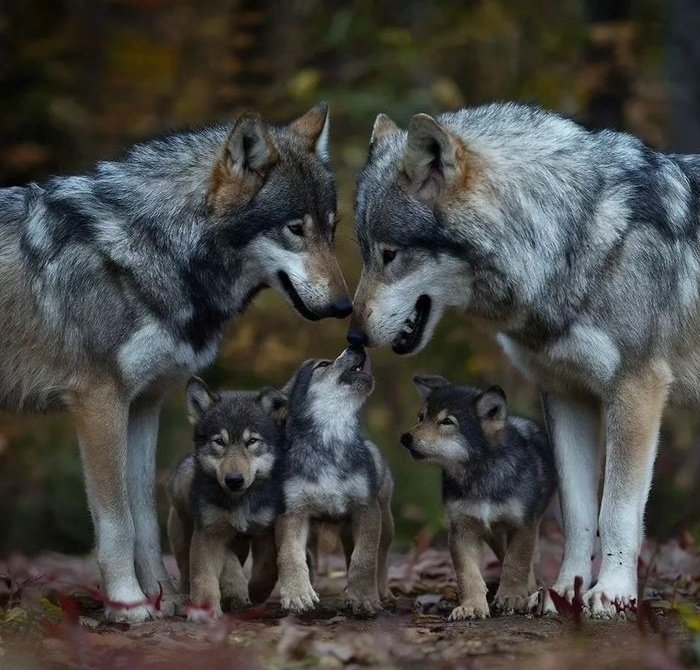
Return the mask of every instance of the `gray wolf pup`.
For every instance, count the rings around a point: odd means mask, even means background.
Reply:
[[[610,617],[637,598],[637,561],[643,536],[643,517],[651,481],[661,417],[667,401],[698,404],[700,391],[700,157],[658,153],[630,135],[608,131],[590,132],[573,122],[543,110],[515,104],[494,104],[438,116],[414,115],[406,132],[381,114],[376,120],[367,163],[360,176],[356,204],[356,226],[365,265],[355,298],[355,318],[350,340],[371,345],[391,343],[397,353],[413,353],[427,344],[445,308],[457,307],[496,334],[510,360],[541,389],[547,425],[555,454],[566,538],[562,567],[553,588],[571,598],[576,575],[583,578],[585,603],[593,616]],[[597,582],[593,585],[592,562],[599,530],[603,558]],[[603,470],[602,499],[597,495]]]
[[[168,487],[171,503],[168,521],[168,534],[180,572],[180,591],[190,594],[193,607],[209,607],[214,616],[221,616],[222,606],[226,609],[266,600],[277,582],[276,556],[273,525],[281,509],[282,495],[279,475],[281,471],[284,430],[283,425],[287,402],[283,393],[268,387],[256,392],[230,391],[211,393],[201,379],[193,378],[187,384],[187,402],[190,419],[194,425],[194,453],[186,456],[176,467]],[[249,586],[242,567],[250,547],[253,554],[252,578]]]
[[[483,540],[490,545],[502,565],[501,579],[493,602],[495,609],[507,613],[527,610],[529,597],[537,589],[533,568],[540,520],[556,488],[556,476],[553,456],[546,439],[537,424],[524,418],[508,416],[506,397],[500,386],[493,386],[484,391],[466,386],[455,386],[440,376],[415,376],[414,383],[424,402],[416,426],[401,436],[401,441],[415,460],[441,467],[443,500],[450,521],[449,544],[458,584],[459,604],[451,613],[450,620],[489,617],[486,585],[480,573],[481,550]]]
[[[327,161],[328,114],[324,103],[285,127],[271,127],[255,113],[244,114],[232,125],[175,134],[133,147],[120,161],[99,163],[92,173],[77,177],[58,177],[40,185],[0,189],[0,338],[0,406],[18,411],[68,407],[76,422],[104,592],[115,605],[106,611],[107,617],[141,621],[151,614],[144,598],[166,591],[164,614],[175,611],[168,595],[174,593],[162,561],[155,501],[155,453],[160,407],[168,391],[214,361],[225,324],[243,310],[258,290],[271,285],[306,318],[347,315],[352,310],[342,276],[332,252],[337,207],[334,180]]]
[[[381,608],[380,598],[392,598],[387,583],[387,559],[394,532],[394,524],[390,506],[393,489],[392,476],[378,448],[363,435],[358,414],[374,386],[368,357],[362,348],[347,348],[336,360],[309,360],[302,365],[285,389],[289,398],[284,461],[284,510],[276,525],[281,602],[284,608],[296,611],[310,610],[319,599],[312,586],[306,559],[307,539],[312,522],[337,522],[348,565],[347,604],[357,614],[372,615]]]

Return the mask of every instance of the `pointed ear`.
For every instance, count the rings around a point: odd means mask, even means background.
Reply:
[[[434,389],[451,384],[447,379],[438,375],[417,375],[413,377],[413,382],[421,398],[425,400]]]
[[[493,446],[497,446],[501,432],[506,425],[507,415],[507,405],[505,393],[501,387],[497,386],[491,386],[477,398],[475,407],[477,415],[481,422],[482,429],[487,439]]]
[[[264,173],[277,162],[278,156],[273,142],[262,118],[258,112],[246,112],[238,118],[227,140],[225,151],[226,163],[231,173],[242,175],[247,172]]]
[[[322,162],[328,163],[330,159],[329,150],[329,110],[326,102],[321,102],[306,113],[291,123],[290,127],[296,134],[300,136],[309,150],[317,155]]]
[[[261,406],[264,412],[271,415],[277,420],[281,422],[286,418],[288,402],[286,397],[281,391],[269,386],[261,389],[258,398],[258,402]]]
[[[459,176],[461,169],[459,158],[463,148],[461,141],[447,129],[427,114],[417,114],[411,118],[408,128],[407,144],[404,156],[404,168],[410,184],[419,199],[432,206],[442,190]]]
[[[386,114],[380,113],[375,120],[370,140],[370,145],[380,142],[384,139],[401,131],[396,123]]]
[[[207,410],[212,406],[217,399],[216,395],[210,392],[204,381],[197,377],[191,377],[187,383],[186,392],[186,399],[189,419],[191,424],[196,424]]]

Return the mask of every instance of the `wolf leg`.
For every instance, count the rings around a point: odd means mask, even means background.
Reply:
[[[180,593],[188,596],[190,588],[190,577],[189,558],[191,539],[193,530],[190,522],[181,519],[175,507],[170,507],[167,526],[168,530],[168,535],[171,547],[176,559],[180,575],[179,586]]]
[[[348,571],[346,598],[346,602],[355,614],[372,615],[381,609],[377,581],[379,548],[381,533],[382,518],[380,509],[377,501],[372,501],[367,505],[359,506],[352,510],[351,516],[354,546]]]
[[[453,621],[468,619],[483,619],[489,617],[489,608],[486,598],[487,588],[481,573],[480,567],[482,546],[482,531],[478,524],[468,519],[451,522],[449,534],[449,547],[457,579],[459,604],[451,613],[449,619]]]
[[[672,377],[666,363],[655,363],[622,380],[617,386],[606,406],[606,468],[600,518],[602,557],[600,573],[596,585],[584,595],[584,601],[593,617],[607,618],[616,615],[621,609],[633,604],[637,597],[637,563],[643,537],[643,516],[650,487],[661,419]]]
[[[532,526],[528,526],[516,529],[509,537],[503,561],[499,586],[494,599],[494,607],[507,614],[523,611],[527,609],[529,597],[536,587],[533,568],[533,562],[538,532],[539,522]]]
[[[389,588],[388,583],[388,568],[389,552],[394,536],[394,521],[391,509],[391,501],[389,496],[389,499],[380,501],[381,513],[381,532],[378,555],[377,576],[377,584],[380,597],[382,601],[395,601],[395,597]]]
[[[132,402],[129,413],[127,473],[129,498],[135,531],[135,558],[136,572],[140,585],[146,595],[152,598],[158,596],[162,587],[164,597],[161,603],[161,614],[165,616],[174,616],[176,604],[176,591],[171,582],[163,563],[155,493],[156,465],[156,452],[160,406],[160,401],[148,401],[143,399]]]
[[[577,576],[582,577],[584,589],[590,587],[592,576],[592,560],[595,550],[597,530],[598,498],[598,486],[600,478],[600,412],[594,406],[552,393],[544,393],[543,400],[547,427],[554,451],[559,487],[565,543],[563,561],[556,581],[552,589],[571,600],[574,595],[574,583]],[[556,609],[546,589],[541,605],[543,613],[556,613]]]
[[[277,558],[280,587],[281,604],[284,609],[300,612],[312,609],[319,599],[311,584],[306,552],[310,524],[309,519],[306,515],[285,514],[278,517],[275,527],[275,535],[278,552]]]
[[[277,580],[277,556],[273,532],[254,539],[252,549],[253,559],[251,579],[249,585],[250,600],[255,603],[261,603],[267,600],[275,587]]]
[[[246,606],[250,604],[250,600],[248,592],[248,582],[243,569],[242,565],[236,552],[229,549],[226,553],[223,569],[220,580],[221,598],[223,610],[228,611]]]
[[[204,618],[212,617],[217,618],[222,616],[220,581],[226,559],[227,550],[226,543],[227,537],[212,533],[207,533],[195,527],[192,537],[190,549],[191,593],[191,599],[193,610],[187,617],[191,620],[198,620],[201,615],[195,610],[206,610]]]
[[[134,525],[128,501],[127,476],[127,440],[128,406],[115,384],[104,383],[70,399],[70,407],[76,424],[86,482],[87,496],[97,539],[97,558],[101,574],[102,587],[109,601],[123,605],[106,606],[105,614],[108,619],[135,622],[144,621],[153,614],[145,604],[145,596],[137,579],[134,566],[135,540]]]

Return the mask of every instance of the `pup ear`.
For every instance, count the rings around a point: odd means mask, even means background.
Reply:
[[[418,392],[422,399],[426,399],[434,389],[444,386],[449,385],[449,381],[443,377],[438,375],[417,375],[413,377],[413,382]]]
[[[329,111],[327,102],[321,102],[290,124],[290,128],[298,135],[300,136],[309,150],[317,155],[322,162],[328,163],[330,159],[329,152]]]
[[[486,437],[493,446],[497,446],[501,431],[505,427],[507,416],[507,405],[505,393],[501,387],[497,386],[491,386],[478,397],[476,401],[476,412],[481,422],[482,429]]]
[[[417,114],[412,117],[408,127],[407,144],[404,155],[404,169],[411,186],[420,200],[430,205],[434,204],[438,196],[448,183],[452,183],[460,173],[459,154],[463,146],[460,140],[447,129],[430,116],[425,114]]]
[[[273,142],[262,118],[258,112],[245,112],[237,120],[226,142],[225,157],[227,165],[231,173],[242,175],[248,172],[260,173],[266,171],[277,162],[278,156]]]
[[[370,140],[370,146],[396,133],[400,132],[400,128],[387,114],[379,113],[375,120]]]
[[[195,377],[191,377],[188,382],[186,388],[186,399],[189,419],[192,424],[196,424],[200,420],[202,416],[214,403],[218,397],[210,391],[202,379]]]
[[[282,392],[275,388],[269,386],[261,389],[258,398],[258,402],[261,406],[264,412],[269,414],[279,421],[283,421],[286,417],[288,404],[287,398]]]

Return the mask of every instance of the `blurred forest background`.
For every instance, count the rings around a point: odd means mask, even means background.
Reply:
[[[657,147],[700,153],[700,3],[695,0],[473,0],[402,0],[333,2],[318,0],[0,0],[0,185],[10,185],[88,170],[96,160],[116,157],[124,146],[168,129],[232,119],[242,108],[255,107],[272,120],[288,120],[324,98],[331,104],[332,155],[341,198],[338,253],[351,288],[356,282],[361,262],[352,232],[354,177],[362,165],[374,116],[382,110],[404,125],[417,110],[432,113],[495,100],[512,99],[538,103],[571,116],[589,126],[627,129]],[[444,321],[429,349],[413,359],[400,359],[388,351],[373,352],[378,385],[366,411],[369,431],[386,453],[398,480],[395,504],[401,549],[417,537],[441,533],[438,475],[414,465],[402,451],[396,436],[413,422],[419,404],[409,379],[418,371],[444,374],[456,381],[500,383],[508,392],[514,411],[540,416],[536,391],[512,370],[495,345],[457,315]],[[89,550],[92,540],[73,428],[66,416],[19,417],[4,414],[0,419],[0,555],[51,549],[77,553]],[[335,355],[344,345],[345,322],[305,323],[274,294],[263,295],[231,328],[216,365],[204,375],[214,386],[247,387],[284,382],[303,358]],[[697,534],[700,515],[700,425],[695,412],[675,412],[667,416],[648,519],[649,532],[660,540],[685,529]],[[159,454],[162,485],[171,464],[191,446],[181,393],[172,398],[163,415]],[[161,513],[165,512],[163,489],[159,486]]]

